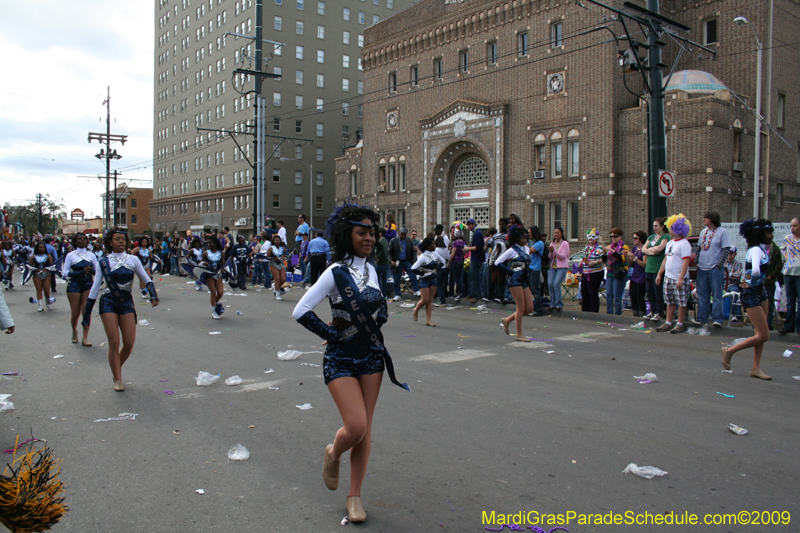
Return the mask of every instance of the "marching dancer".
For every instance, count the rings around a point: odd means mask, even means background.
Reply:
[[[417,259],[411,269],[418,277],[420,289],[420,299],[413,312],[413,317],[414,321],[418,321],[418,313],[421,308],[425,306],[426,314],[426,326],[435,327],[432,321],[432,309],[437,290],[437,281],[439,269],[444,267],[445,262],[441,256],[436,251],[433,237],[425,237],[419,247],[422,252]]]
[[[7,283],[7,289],[14,289],[13,280],[13,274],[15,263],[17,259],[17,255],[13,248],[12,241],[8,240],[2,242],[2,258],[4,263],[5,273],[3,283]]]
[[[121,368],[130,356],[135,342],[136,333],[137,315],[131,292],[134,274],[143,282],[150,298],[151,307],[156,307],[159,303],[154,284],[137,257],[126,252],[130,243],[126,230],[115,226],[109,229],[105,237],[105,246],[109,254],[98,262],[98,269],[84,311],[82,325],[86,328],[90,326],[92,310],[99,294],[101,285],[105,280],[106,286],[99,303],[99,312],[108,340],[108,358],[114,384],[114,390],[120,392],[125,390],[121,375]],[[120,335],[122,342],[120,346]]]
[[[191,243],[191,247],[187,252],[187,265],[191,266],[184,266],[191,272],[193,272],[191,268],[193,266],[199,266],[203,259],[204,250],[202,248],[202,244],[199,238],[194,238]],[[192,274],[194,278],[196,291],[202,291],[202,282],[199,276]]]
[[[68,280],[67,295],[71,309],[72,343],[78,343],[77,324],[83,313],[93,282],[93,275],[97,272],[98,262],[95,254],[87,250],[88,238],[83,234],[77,234],[72,241],[74,250],[67,255],[63,267],[63,277]],[[83,329],[83,337],[81,344],[88,347],[93,345],[87,340],[90,327],[86,326]]]
[[[46,268],[54,262],[53,256],[48,253],[44,242],[41,241],[34,246],[34,254],[30,257],[29,262],[30,266],[34,268],[33,277],[37,295],[35,299],[31,297],[31,303],[38,303],[38,312],[43,311],[42,301],[46,298],[45,303],[48,308],[56,300],[50,296],[50,281],[51,271]]]
[[[336,209],[327,222],[327,235],[332,247],[332,264],[303,296],[293,311],[293,317],[303,326],[327,341],[323,370],[325,382],[338,408],[343,424],[336,433],[333,443],[326,446],[324,451],[323,480],[330,491],[338,488],[340,459],[343,454],[350,449],[351,476],[347,505],[350,522],[363,522],[367,518],[361,502],[361,490],[370,453],[372,421],[385,367],[392,382],[408,390],[408,386],[397,381],[391,359],[384,345],[380,328],[388,318],[387,306],[380,289],[376,271],[367,259],[373,255],[376,238],[378,215],[369,208],[345,203]],[[333,319],[330,326],[322,321],[313,311],[327,296],[330,302]]]
[[[529,338],[522,334],[522,324],[523,316],[533,311],[533,299],[528,280],[528,271],[530,263],[530,255],[528,245],[528,232],[523,226],[515,226],[510,233],[508,242],[513,244],[495,260],[495,265],[509,273],[507,283],[516,305],[515,313],[501,320],[505,334],[509,335],[509,326],[512,321],[516,321],[516,340],[522,342],[530,342]],[[510,265],[505,265],[506,261],[510,261]]]
[[[764,284],[766,277],[766,272],[770,259],[764,248],[770,241],[767,236],[771,237],[773,230],[772,222],[765,219],[749,219],[740,225],[739,234],[745,238],[748,248],[745,261],[745,275],[740,284],[741,289],[740,296],[742,305],[746,310],[748,318],[752,321],[754,329],[754,335],[733,346],[722,348],[722,355],[723,365],[726,370],[730,370],[730,363],[732,355],[736,352],[750,347],[754,349],[753,363],[750,376],[765,380],[772,379],[760,369],[760,363],[765,343],[769,340],[769,331],[767,319],[768,308],[767,293]]]
[[[285,253],[285,249],[282,244],[282,240],[277,233],[272,238],[272,244],[266,254],[269,260],[269,267],[273,280],[273,287],[276,300],[281,301],[285,291],[283,287],[286,281],[286,269],[283,257]]]
[[[210,302],[213,309],[212,314],[212,318],[217,319],[226,311],[220,302],[224,293],[223,278],[223,253],[221,243],[215,235],[210,235],[207,237],[208,249],[202,254],[202,265],[208,267],[208,272],[202,273],[199,277],[200,281],[206,283],[210,292]]]
[[[139,259],[148,277],[152,277],[152,266],[155,258],[152,243],[148,236],[142,235],[138,240],[138,246],[133,249],[132,254]],[[139,283],[142,299],[148,299],[149,295],[144,282],[140,279]]]

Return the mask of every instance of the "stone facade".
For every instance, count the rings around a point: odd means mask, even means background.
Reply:
[[[637,95],[644,93],[640,73],[623,74],[618,62],[618,48],[609,31],[624,36],[621,24],[598,6],[585,9],[572,2],[537,0],[473,0],[447,5],[444,0],[426,0],[368,30],[362,57],[365,73],[364,143],[337,161],[336,201],[349,197],[395,215],[399,223],[426,233],[436,223],[447,223],[474,216],[482,227],[495,225],[498,218],[515,211],[527,225],[537,224],[548,234],[558,224],[575,240],[592,227],[605,231],[618,224],[628,233],[647,228],[647,114]],[[754,116],[730,92],[734,91],[752,106],[755,98],[755,45],[751,28],[733,25],[734,16],[746,16],[762,42],[768,42],[766,7],[741,0],[716,0],[699,4],[676,0],[662,3],[662,13],[693,28],[687,37],[698,42],[713,38],[706,21],[715,20],[717,61],[698,60],[696,52],[683,54],[676,70],[693,69],[712,72],[730,89],[699,94],[675,88],[666,94],[665,113],[669,169],[677,172],[676,198],[669,201],[669,212],[684,211],[698,226],[703,210],[716,209],[725,221],[750,217],[753,211]],[[795,32],[777,16],[800,18],[800,3],[776,0],[772,68],[772,114],[776,114],[778,94],[785,95],[784,127],[776,129],[794,148],[772,135],[770,151],[769,215],[776,221],[789,221],[800,198],[800,170],[798,114],[800,71],[794,67],[800,58]],[[665,49],[665,62],[671,65],[678,46]],[[762,164],[766,154],[766,135],[762,137]]]

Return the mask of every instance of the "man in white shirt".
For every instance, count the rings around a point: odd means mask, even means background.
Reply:
[[[686,238],[690,232],[690,228],[684,217],[679,217],[670,226],[670,235],[672,240],[668,243],[665,249],[665,259],[662,263],[656,279],[656,285],[663,285],[665,305],[667,303],[667,313],[666,322],[655,331],[659,332],[682,333],[686,331],[683,324],[687,313],[687,297],[689,282],[688,269],[691,258],[692,249],[691,245]],[[678,321],[674,328],[671,321],[674,316],[676,305],[678,306]]]
[[[282,241],[285,247],[287,245],[286,230],[284,226],[284,221],[282,220],[278,220],[278,234],[281,238]]]

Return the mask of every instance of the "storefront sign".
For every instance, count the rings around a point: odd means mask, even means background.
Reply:
[[[84,220],[85,216],[84,211],[78,208],[77,208],[73,210],[72,210],[70,215],[70,219],[73,220]]]
[[[247,220],[246,216],[235,221],[234,226],[238,227],[247,225]]]
[[[489,194],[489,189],[479,189],[477,190],[461,190],[455,191],[455,200],[464,200],[483,199],[487,199]]]

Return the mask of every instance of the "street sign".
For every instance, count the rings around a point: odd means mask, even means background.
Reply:
[[[72,211],[70,216],[71,220],[84,220],[85,216],[84,211],[78,208],[77,208]]]
[[[659,197],[672,198],[675,196],[675,171],[659,170],[658,180]]]

